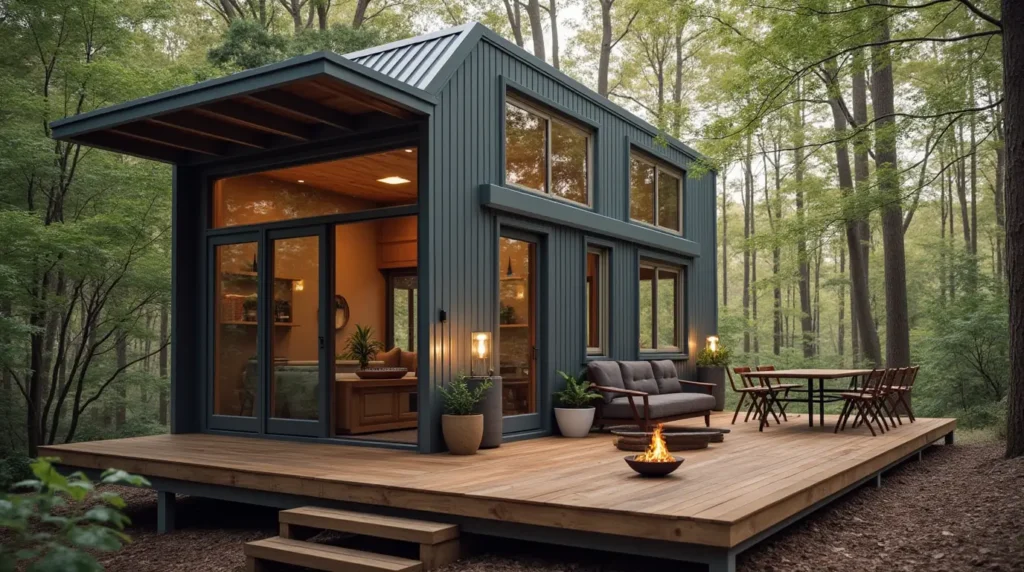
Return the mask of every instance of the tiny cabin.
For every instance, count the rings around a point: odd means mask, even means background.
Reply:
[[[697,170],[698,153],[476,23],[348,54],[316,53],[53,122],[53,137],[173,165],[172,433],[212,433],[368,445],[432,452],[441,450],[439,386],[475,368],[502,376],[503,438],[512,441],[555,433],[553,394],[563,384],[557,372],[578,373],[590,359],[672,359],[683,377],[696,375],[695,352],[717,328],[714,171]],[[349,346],[358,330],[369,335],[381,348],[370,364],[405,369],[402,375],[363,380]],[[483,364],[473,364],[473,334],[488,333],[493,347]]]

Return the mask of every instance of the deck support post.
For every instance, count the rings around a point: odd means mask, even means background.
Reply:
[[[719,554],[719,555],[708,560],[708,572],[736,572],[736,553],[731,550],[725,550]]]
[[[175,528],[175,504],[176,498],[175,493],[167,491],[157,491],[157,530],[159,534],[167,534],[173,532]]]
[[[874,478],[874,485],[876,489],[881,489],[882,487],[882,472],[877,472]]]
[[[951,431],[944,436],[944,444],[947,445],[953,445],[955,442],[955,432]]]
[[[923,460],[923,449],[921,449],[917,451],[917,459],[919,462]]]

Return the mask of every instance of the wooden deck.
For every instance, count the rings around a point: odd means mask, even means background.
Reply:
[[[674,475],[660,481],[636,477],[623,461],[625,453],[613,448],[611,435],[593,435],[585,439],[544,438],[513,443],[469,457],[420,454],[380,449],[198,434],[168,435],[44,447],[39,454],[60,457],[65,465],[95,469],[114,467],[151,477],[226,486],[474,518],[731,549],[953,432],[955,419],[921,419],[874,438],[864,428],[833,435],[832,426],[808,428],[804,415],[790,415],[790,422],[758,432],[756,423],[737,424],[723,442],[708,449],[681,453],[686,462]],[[711,426],[728,427],[730,414],[715,414]]]

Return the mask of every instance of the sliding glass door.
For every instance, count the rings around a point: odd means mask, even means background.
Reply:
[[[209,254],[213,284],[210,332],[211,405],[210,428],[284,435],[326,436],[329,416],[329,378],[333,375],[324,308],[330,307],[324,300],[330,288],[325,255],[326,227],[318,226],[282,230],[264,231],[211,239]]]

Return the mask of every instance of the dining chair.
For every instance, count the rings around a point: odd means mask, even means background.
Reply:
[[[844,405],[836,424],[834,433],[845,429],[851,414],[856,413],[851,428],[855,428],[862,419],[868,427],[873,437],[877,435],[872,423],[876,424],[881,432],[885,433],[884,422],[879,419],[875,402],[879,395],[878,388],[886,381],[886,377],[891,370],[884,370],[874,369],[865,379],[859,390],[839,393],[838,395],[844,400]]]
[[[894,396],[894,406],[898,412],[901,405],[908,418],[912,424],[916,419],[912,411],[908,400],[919,370],[921,366],[914,366],[909,368],[900,383],[892,386],[891,390]]]
[[[784,399],[788,398],[790,390],[798,389],[804,387],[801,383],[782,383],[781,378],[774,378],[774,383],[770,377],[760,379],[764,384],[772,393],[773,398],[781,391]],[[775,399],[772,401],[779,406],[779,412],[781,413],[783,420],[788,421],[785,410],[789,403],[788,401],[780,402]],[[777,370],[774,365],[762,365],[757,367],[757,371],[764,371],[768,372]]]
[[[759,419],[762,413],[762,406],[768,393],[768,389],[759,385],[754,385],[746,378],[740,374],[750,372],[752,368],[746,367],[736,367],[731,370],[726,367],[726,371],[732,390],[740,395],[740,399],[737,405],[732,422],[734,424],[749,394],[751,402],[748,406],[744,422],[748,422],[752,411],[755,415],[755,419]],[[740,385],[738,386],[733,375],[734,372],[740,379]]]

